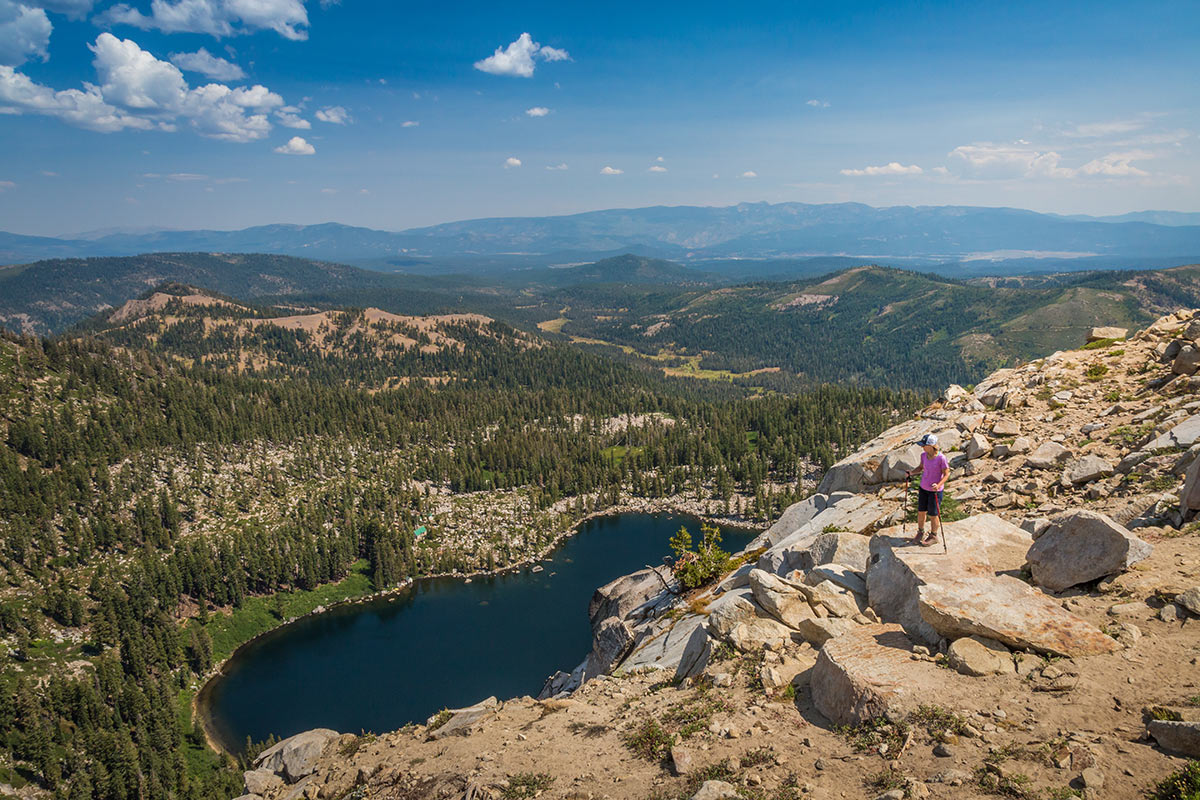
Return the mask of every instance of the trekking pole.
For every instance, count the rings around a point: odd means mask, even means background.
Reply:
[[[935,492],[933,496],[935,505],[935,516],[938,521],[939,529],[943,543],[943,554],[948,555],[947,539],[944,527],[944,522],[941,517],[940,513],[941,497],[941,492]]]
[[[907,519],[909,500],[909,496],[911,488],[911,471],[907,471],[905,478],[905,486],[904,501],[902,521],[902,537],[907,538]]]

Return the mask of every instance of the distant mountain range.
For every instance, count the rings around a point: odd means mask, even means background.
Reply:
[[[336,224],[258,226],[235,231],[165,230],[89,234],[72,239],[0,233],[0,264],[18,264],[48,258],[120,256],[154,252],[268,253],[351,263],[387,271],[426,272],[493,271],[587,261],[626,252],[687,262],[707,262],[706,271],[722,261],[850,257],[969,273],[1117,267],[1154,267],[1200,260],[1200,213],[1150,211],[1104,218],[1058,216],[1011,208],[937,206],[877,208],[861,204],[746,203],[725,207],[662,206],[598,211],[565,216],[478,219],[394,232]]]

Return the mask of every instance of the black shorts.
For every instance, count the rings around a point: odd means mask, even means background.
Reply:
[[[940,516],[940,509],[943,497],[943,491],[936,492],[919,487],[918,492],[917,508],[919,512],[927,512],[935,516]]]

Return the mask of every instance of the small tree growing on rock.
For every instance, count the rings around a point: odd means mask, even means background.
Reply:
[[[685,589],[693,589],[712,581],[721,575],[730,567],[731,555],[720,547],[721,537],[718,527],[701,524],[702,539],[697,549],[692,551],[692,537],[686,527],[682,527],[669,539],[669,544],[676,557],[672,568],[675,576]]]

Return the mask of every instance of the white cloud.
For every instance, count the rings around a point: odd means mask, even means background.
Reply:
[[[401,128],[409,128],[418,127],[420,124],[420,122],[415,120],[407,120],[401,123]]]
[[[828,101],[817,99],[810,99],[806,101],[806,105],[816,108],[828,108],[830,105]]]
[[[556,165],[549,165],[545,167],[545,169],[555,171],[564,171],[568,169],[568,165],[565,163],[560,163]]]
[[[58,177],[59,173],[54,171],[42,170],[41,174],[46,177]]]
[[[41,8],[57,13],[63,14],[73,19],[84,19],[94,5],[95,0],[26,0],[25,5]]]
[[[202,74],[215,80],[226,81],[233,81],[245,79],[245,73],[240,66],[222,58],[212,55],[204,47],[193,53],[170,53],[170,61],[181,69]]]
[[[203,174],[189,173],[174,173],[166,175],[166,178],[170,180],[182,182],[199,181],[203,181],[208,179],[208,176]]]
[[[6,180],[0,180],[0,192],[2,192],[16,188],[17,184],[15,182]]]
[[[0,0],[0,65],[18,66],[24,63],[32,57],[37,57],[44,61],[48,59],[48,47],[52,26],[44,10],[11,0]]]
[[[282,154],[293,155],[311,155],[315,153],[315,148],[303,138],[298,136],[294,136],[285,144],[278,147],[274,148],[274,152]]]
[[[361,195],[368,195],[372,193],[368,190],[369,189],[364,188],[361,188],[358,193]]]
[[[668,171],[666,167],[659,165],[653,165],[647,169],[648,171],[658,173],[664,173]]]
[[[319,191],[323,194],[331,195],[336,194],[339,190],[332,188],[323,188]]]
[[[1083,124],[1076,126],[1073,130],[1065,132],[1065,135],[1072,137],[1095,138],[1124,134],[1139,130],[1145,126],[1145,120],[1115,120],[1106,122]]]
[[[1149,175],[1146,171],[1133,166],[1130,162],[1136,159],[1142,160],[1155,157],[1152,153],[1144,151],[1112,152],[1100,158],[1092,160],[1079,168],[1078,174],[1117,177],[1145,177]]]
[[[989,142],[956,147],[948,156],[952,159],[957,159],[958,166],[962,167],[970,177],[982,178],[1043,177],[1070,177],[1074,171],[1059,166],[1061,155],[1052,150],[1043,151],[1026,144],[1000,145]]]
[[[570,56],[565,50],[544,46],[534,41],[528,32],[522,34],[505,48],[497,47],[493,55],[474,63],[475,69],[491,74],[518,77],[532,77],[535,69],[535,60],[552,61],[569,60]]]
[[[922,174],[923,169],[916,165],[905,166],[897,162],[891,162],[882,166],[871,166],[861,169],[841,169],[841,174],[849,176],[882,176],[917,175]]]
[[[311,123],[292,112],[281,110],[275,111],[275,118],[278,123],[288,128],[307,130],[312,128]]]
[[[217,38],[250,33],[261,30],[272,30],[287,39],[302,40],[307,38],[308,17],[302,0],[174,0],[152,0],[150,14],[146,15],[126,3],[115,5],[99,16],[103,22],[131,25],[143,29],[155,29],[169,33],[184,32],[209,34]]]
[[[606,175],[618,175],[623,174],[623,170],[611,167],[612,166],[604,166],[600,171],[601,174]]]
[[[656,157],[655,161],[659,163],[660,163],[664,162],[664,157],[660,155],[661,156]]]
[[[745,171],[739,176],[745,178],[757,178],[758,174],[754,171]]]
[[[510,156],[505,160],[504,165],[505,168],[513,168],[520,167],[522,164],[521,160],[515,157]]]
[[[284,106],[283,98],[260,85],[234,88],[215,83],[190,88],[177,67],[143,50],[132,40],[122,40],[108,33],[101,33],[92,47],[97,83],[85,83],[83,90],[71,89],[60,91],[36,83],[10,67],[0,67],[0,104],[9,113],[33,113],[57,117],[71,124],[101,132],[112,132],[126,128],[176,131],[181,121],[201,136],[242,143],[266,137],[271,128],[267,113]]]
[[[338,106],[332,106],[319,109],[315,113],[315,117],[320,121],[333,124],[343,125],[348,124],[351,120],[349,113],[344,107]]]
[[[545,107],[531,107],[525,111],[525,114],[531,117],[546,117],[551,111]]]

